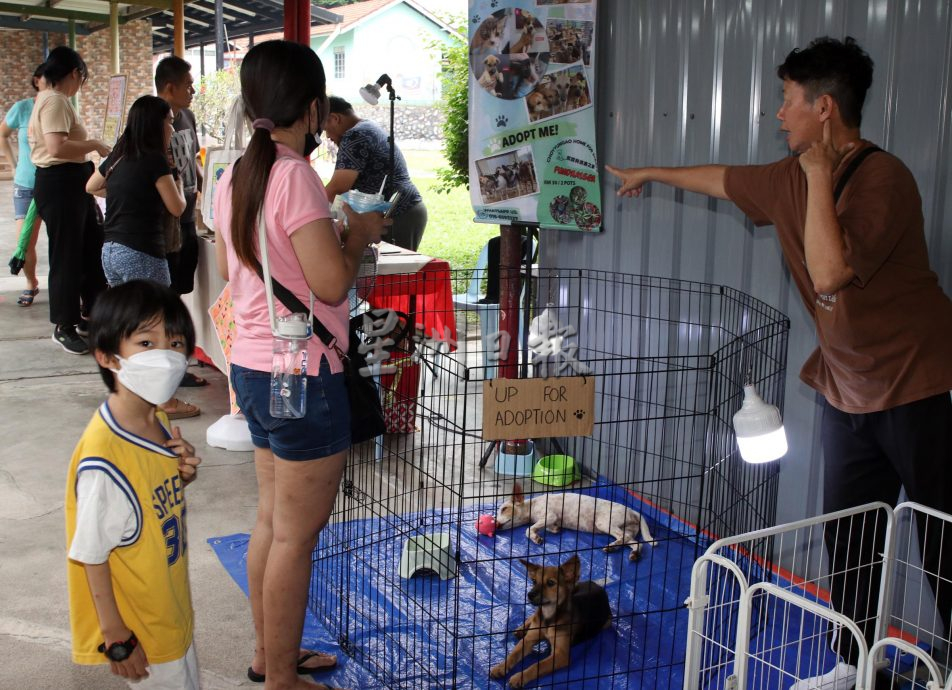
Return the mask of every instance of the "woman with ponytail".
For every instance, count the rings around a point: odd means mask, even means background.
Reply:
[[[337,354],[315,337],[309,338],[306,416],[300,419],[276,419],[268,414],[273,341],[264,284],[256,269],[260,256],[256,221],[261,213],[266,229],[271,275],[306,305],[314,295],[314,314],[342,344],[348,343],[348,290],[354,284],[363,250],[369,243],[378,241],[388,222],[379,213],[357,214],[346,208],[349,230],[344,242],[333,222],[323,184],[308,162],[328,111],[324,70],[318,57],[308,46],[284,41],[270,41],[253,46],[241,64],[240,81],[246,115],[253,121],[254,131],[244,155],[221,176],[214,202],[217,259],[220,273],[230,284],[237,330],[231,353],[230,374],[239,405],[247,418],[254,445],[259,498],[256,522],[248,551],[248,580],[257,646],[248,673],[250,680],[267,681],[267,688],[315,688],[296,676],[335,665],[333,655],[303,653],[299,650],[311,571],[311,555],[319,533],[327,522],[336,497],[350,442],[349,408],[342,364]],[[279,315],[289,311],[276,299]]]

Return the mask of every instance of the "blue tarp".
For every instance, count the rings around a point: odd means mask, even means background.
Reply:
[[[387,658],[390,680],[375,681],[352,660],[331,674],[320,674],[319,680],[347,687],[447,687],[455,677],[459,688],[504,687],[504,682],[489,680],[488,669],[503,659],[516,641],[510,633],[532,612],[525,599],[529,587],[524,568],[515,558],[527,558],[535,563],[556,564],[576,552],[582,558],[581,578],[594,580],[606,586],[615,619],[611,628],[592,640],[572,648],[572,666],[540,680],[539,685],[547,687],[578,687],[578,679],[600,677],[599,688],[680,688],[687,620],[684,604],[692,564],[698,552],[695,544],[671,529],[680,527],[661,514],[649,516],[652,534],[661,543],[645,547],[640,561],[629,562],[627,549],[608,554],[599,550],[613,538],[568,530],[547,535],[543,546],[529,542],[524,527],[498,532],[494,539],[476,534],[474,525],[479,514],[494,512],[495,506],[466,506],[461,515],[431,511],[390,519],[374,518],[337,523],[328,527],[327,543],[358,543],[363,534],[371,546],[323,556],[315,571],[334,581],[334,586],[313,586],[318,612],[338,617],[345,606],[351,612],[346,626],[353,645],[374,662]],[[405,537],[397,531],[408,524],[423,525],[422,533],[449,532],[461,555],[458,577],[443,581],[433,575],[418,575],[407,581],[397,574]],[[246,591],[246,534],[209,540],[231,577]],[[308,612],[304,645],[335,652],[336,641],[323,629],[313,611]],[[645,512],[651,511],[624,491],[599,489],[599,496],[625,502]],[[543,657],[536,653],[524,662],[523,667]],[[337,597],[346,590],[346,604]]]
[[[588,492],[627,504],[645,514],[658,545],[644,547],[640,561],[629,562],[627,549],[608,554],[600,550],[612,537],[568,530],[546,535],[542,546],[528,541],[524,526],[488,537],[476,534],[475,523],[480,514],[494,512],[495,506],[466,506],[460,513],[435,511],[341,522],[330,525],[322,541],[350,547],[319,550],[311,596],[316,610],[307,611],[303,646],[338,653],[340,667],[314,677],[329,684],[353,688],[443,688],[454,684],[459,688],[504,688],[506,682],[489,679],[488,670],[503,659],[516,642],[511,633],[532,612],[526,601],[528,580],[518,557],[553,566],[576,552],[582,560],[581,577],[605,585],[614,615],[613,625],[591,641],[573,647],[571,667],[542,678],[531,687],[578,688],[583,677],[601,689],[681,689],[688,617],[684,602],[689,592],[691,567],[706,545],[695,545],[687,524],[648,505],[620,489],[602,488]],[[754,616],[750,649],[773,649],[768,655],[773,670],[762,664],[750,665],[751,687],[784,688],[778,667],[803,678],[807,669],[796,669],[797,657],[780,644],[812,636],[818,647],[805,657],[821,660],[821,671],[834,667],[836,658],[824,650],[823,622],[795,608],[782,615]],[[449,531],[454,549],[459,548],[458,576],[445,581],[426,573],[407,580],[398,576],[398,566],[410,524],[415,535]],[[246,573],[247,535],[239,534],[208,540],[228,572],[247,594]],[[731,605],[705,621],[705,636],[733,644],[738,608]],[[345,629],[356,655],[352,658],[342,653],[322,622]],[[722,671],[701,681],[703,689],[721,690],[725,679]],[[709,647],[704,653],[709,664],[713,652],[725,661],[732,656],[725,648]],[[519,669],[541,659],[546,651],[529,656]],[[377,679],[360,663],[362,659],[380,675]],[[736,601],[736,594],[724,592],[721,601]]]

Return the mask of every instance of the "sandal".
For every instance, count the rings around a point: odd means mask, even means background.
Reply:
[[[190,372],[186,372],[180,384],[180,387],[201,387],[209,385],[207,380]]]
[[[174,420],[193,417],[200,415],[201,411],[199,407],[190,403],[174,398],[164,405],[172,407],[169,409],[164,406],[160,408],[166,413],[169,420]]]
[[[23,290],[17,300],[17,304],[22,307],[28,307],[32,305],[35,297],[40,291],[38,287],[33,289]]]
[[[302,650],[303,653],[298,657],[296,670],[299,675],[309,675],[321,671],[329,670],[335,668],[337,664],[337,659],[336,655],[317,651],[306,651]],[[247,676],[252,682],[261,683],[265,682],[266,678],[265,674],[256,672],[249,666],[247,672]],[[321,659],[328,660],[331,662],[317,666],[306,666],[303,664],[312,659]]]

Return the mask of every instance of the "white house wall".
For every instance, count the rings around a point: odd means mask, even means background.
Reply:
[[[790,50],[822,35],[854,36],[875,60],[875,72],[864,115],[863,135],[903,159],[915,175],[922,193],[932,265],[947,293],[952,294],[952,15],[949,0],[601,0],[599,4],[597,121],[601,162],[621,165],[741,164],[772,161],[788,154],[775,117],[782,88],[774,70]],[[541,265],[555,267],[583,267],[718,283],[741,289],[787,313],[791,319],[785,417],[791,449],[782,467],[778,521],[786,521],[819,512],[821,504],[822,461],[818,443],[819,411],[814,392],[799,381],[799,368],[815,346],[815,332],[782,260],[772,228],[754,229],[733,205],[654,184],[641,199],[616,200],[613,181],[603,179],[605,233],[594,235],[552,231],[543,232]]]

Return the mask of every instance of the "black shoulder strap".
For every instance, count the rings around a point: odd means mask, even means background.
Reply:
[[[308,313],[309,309],[287,288],[272,276],[272,285],[274,293],[281,303],[293,313]],[[335,338],[315,315],[312,320],[312,327],[314,332],[329,349],[335,349]],[[264,281],[263,270],[259,260],[255,259],[255,269],[259,277]],[[338,355],[346,351],[346,342],[344,347],[339,347]]]
[[[860,164],[870,155],[883,150],[877,146],[872,145],[859,152],[850,162],[842,175],[839,179],[833,194],[835,204],[837,203],[847,183]]]

